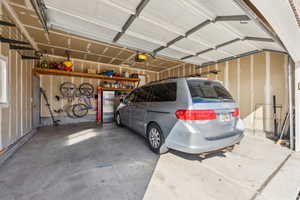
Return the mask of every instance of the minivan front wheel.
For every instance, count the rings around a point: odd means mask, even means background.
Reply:
[[[163,134],[160,128],[157,124],[153,123],[151,124],[150,124],[147,130],[148,141],[150,149],[154,152],[158,154],[162,154],[167,152],[168,150],[168,149],[165,145],[165,139]]]
[[[120,114],[121,113],[117,112],[116,117],[116,123],[118,126],[122,126]]]

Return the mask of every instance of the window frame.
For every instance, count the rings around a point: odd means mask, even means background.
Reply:
[[[6,56],[0,55],[0,85],[1,89],[0,98],[0,108],[4,108],[9,106],[10,102],[10,94],[9,77],[9,72],[8,59]]]

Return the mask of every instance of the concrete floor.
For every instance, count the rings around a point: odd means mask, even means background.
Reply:
[[[115,127],[115,125],[108,124],[101,128],[92,124],[80,124],[76,125],[68,125],[56,127],[41,128],[37,134],[0,168],[0,200],[39,200],[97,200],[101,199],[106,200],[138,200],[142,199],[156,164],[158,157],[149,150],[143,138],[126,129]]]
[[[58,199],[91,200],[95,199],[112,200],[116,199],[121,200],[127,199],[134,200],[158,200],[162,199],[183,200],[220,200],[286,200],[295,200],[300,188],[300,154],[292,153],[287,149],[279,147],[269,140],[259,136],[252,136],[249,132],[239,147],[232,152],[215,154],[205,159],[195,156],[173,151],[159,157],[149,150],[144,138],[124,128],[120,128],[110,124],[99,127],[93,124],[79,124],[42,128],[34,137],[0,168],[0,200],[7,200],[46,200]]]

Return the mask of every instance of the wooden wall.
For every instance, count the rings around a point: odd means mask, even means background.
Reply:
[[[65,105],[69,104],[67,99],[63,99],[58,102],[55,97],[56,95],[61,96],[59,89],[60,85],[64,82],[70,82],[75,83],[78,88],[81,83],[87,82],[93,85],[95,88],[101,84],[101,80],[94,79],[74,77],[69,77],[49,75],[41,75],[40,78],[41,82],[41,86],[46,92],[49,102],[53,109],[57,110],[61,108],[62,110]],[[87,72],[87,68],[92,68],[97,70],[97,72],[107,70],[113,70],[119,73],[126,72],[126,70],[129,74],[136,73],[146,76],[146,81],[149,82],[157,80],[158,76],[157,77],[157,72],[143,70],[139,70],[135,68],[116,66],[118,65],[110,65],[89,61],[77,59],[72,59],[74,64],[73,71],[80,72]],[[43,98],[41,98],[41,117],[50,117],[48,110],[46,106]],[[60,62],[66,59],[62,57],[49,55],[48,58],[49,62]],[[62,117],[67,115],[64,111],[63,113],[54,113],[54,115]],[[89,110],[89,114],[94,114],[97,112],[94,110]],[[96,103],[95,98],[92,102],[94,108],[96,108]],[[76,100],[73,102],[71,103],[76,103]]]
[[[17,141],[21,137],[32,130],[32,106],[31,102],[32,92],[32,72],[31,68],[34,64],[34,61],[30,60],[22,60],[20,55],[15,51],[9,50],[8,44],[0,43],[0,53],[8,58],[9,78],[9,100],[10,98],[9,106],[4,108],[0,108],[0,151],[5,148]],[[4,15],[8,15],[7,11],[5,9],[1,10]],[[21,39],[21,36],[17,36],[16,40],[17,39]],[[12,31],[10,28],[10,34]]]
[[[200,73],[215,69],[221,72],[217,75],[211,74],[203,76],[203,77],[216,79],[222,81],[225,87],[227,87],[237,102],[239,103],[241,111],[241,116],[244,120],[248,129],[273,131],[273,121],[272,117],[273,112],[272,107],[272,98],[275,94],[278,105],[282,106],[282,109],[277,109],[282,120],[288,109],[288,99],[287,66],[287,55],[270,52],[264,52],[253,55],[225,62],[216,64],[202,68],[198,68],[194,65],[187,64],[178,66],[169,70],[160,71],[159,78],[162,79],[174,76],[186,76],[195,73]]]

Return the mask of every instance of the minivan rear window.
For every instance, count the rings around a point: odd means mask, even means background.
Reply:
[[[216,99],[227,100],[233,100],[233,99],[229,92],[223,87],[221,83],[216,82],[212,81],[200,80],[189,80],[187,81],[190,92],[193,99],[196,98]]]

